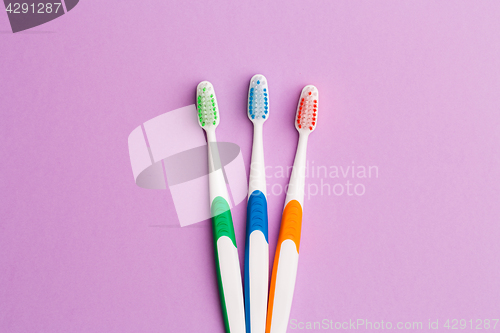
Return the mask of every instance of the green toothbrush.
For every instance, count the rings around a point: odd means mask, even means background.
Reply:
[[[198,120],[201,127],[205,130],[207,137],[210,196],[216,267],[221,305],[227,333],[245,333],[246,328],[241,273],[232,218],[229,203],[229,198],[216,141],[215,130],[220,121],[220,116],[214,89],[211,83],[205,80],[197,85],[197,100]]]

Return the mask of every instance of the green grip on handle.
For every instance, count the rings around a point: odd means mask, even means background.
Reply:
[[[213,200],[211,208],[213,232],[216,267],[216,269],[221,306],[226,333],[230,333],[230,329],[229,324],[225,299],[221,276],[218,248],[217,247],[217,240],[224,235],[230,238],[236,249],[236,244],[234,228],[232,220],[232,217],[229,205],[225,199],[221,197],[217,197]]]
[[[215,244],[221,236],[225,236],[229,237],[232,241],[235,247],[236,247],[235,233],[233,224],[232,217],[229,205],[225,199],[219,196],[213,200],[211,208],[212,215],[212,219],[214,238]]]

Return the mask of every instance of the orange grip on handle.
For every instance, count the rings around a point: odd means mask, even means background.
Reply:
[[[281,244],[288,239],[293,240],[297,248],[297,254],[299,251],[301,230],[302,218],[302,208],[300,203],[296,200],[291,200],[285,207],[282,217],[280,230],[276,250],[273,266],[270,289],[266,327],[266,333],[270,333],[272,318],[277,272],[280,255]]]

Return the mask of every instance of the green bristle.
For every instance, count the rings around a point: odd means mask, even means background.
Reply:
[[[214,90],[211,84],[207,82],[203,82],[198,85],[197,94],[197,105],[200,124],[201,126],[210,125],[217,125],[218,120],[217,115],[217,105]]]

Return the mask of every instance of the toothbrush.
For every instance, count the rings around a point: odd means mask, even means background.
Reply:
[[[211,83],[206,80],[197,85],[197,107],[199,124],[205,130],[207,138],[208,154],[210,197],[216,268],[221,304],[226,333],[245,333],[245,318],[243,292],[240,267],[232,218],[229,203],[229,198],[216,141],[215,130],[220,121],[220,116],[214,89]]]
[[[295,126],[299,134],[299,139],[293,167],[286,198],[274,261],[270,289],[266,328],[266,333],[286,333],[290,313],[296,278],[298,262],[304,197],[307,140],[309,135],[316,127],[318,104],[318,91],[316,87],[309,85],[302,90],[297,108],[295,120]]]
[[[269,115],[269,92],[266,78],[262,75],[256,75],[251,78],[249,89],[247,114],[254,127],[252,155],[249,182],[245,254],[245,308],[247,333],[265,333],[267,307],[269,264],[268,233],[268,219],[263,141],[263,125]]]

